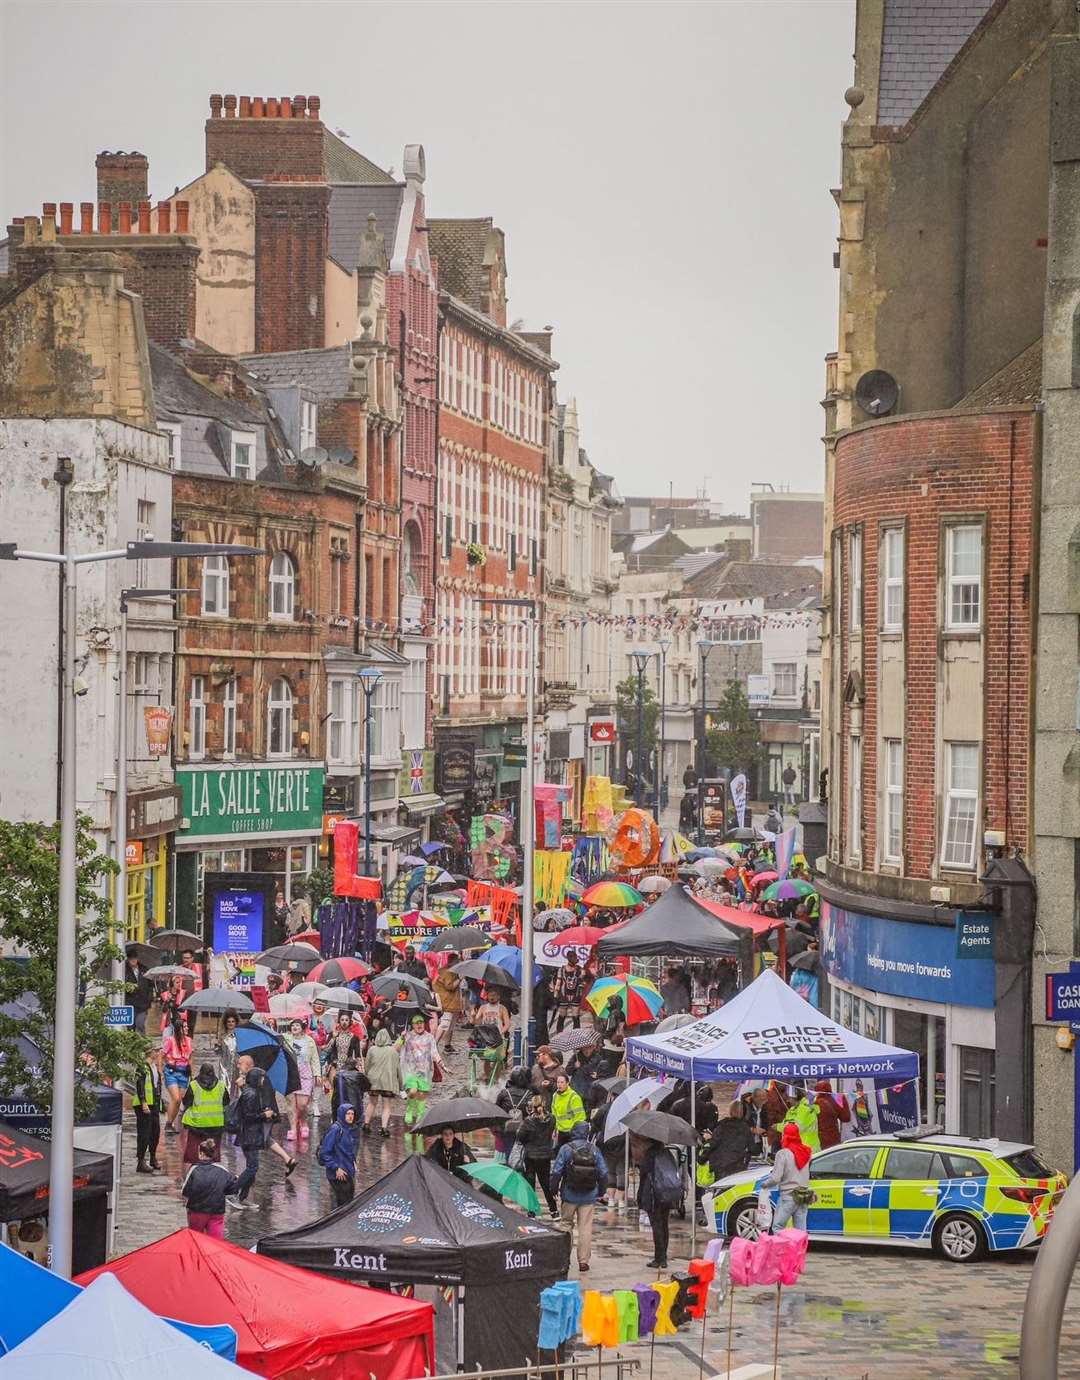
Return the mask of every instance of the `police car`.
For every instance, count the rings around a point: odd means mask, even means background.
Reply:
[[[979,1260],[989,1251],[1010,1250],[1034,1245],[1041,1239],[1066,1188],[1068,1179],[1045,1166],[1030,1145],[947,1136],[935,1128],[919,1128],[897,1134],[860,1137],[814,1154],[809,1165],[810,1185],[817,1197],[808,1212],[807,1228],[813,1240],[840,1240],[860,1245],[899,1244],[934,1250],[948,1260],[963,1263]],[[757,1186],[767,1172],[750,1170],[717,1181],[703,1198],[706,1219],[717,1233],[753,1239],[757,1234]]]

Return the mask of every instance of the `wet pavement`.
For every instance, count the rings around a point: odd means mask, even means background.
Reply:
[[[926,1253],[887,1248],[864,1251],[814,1244],[800,1284],[783,1291],[780,1309],[780,1357],[783,1376],[812,1380],[924,1380],[928,1377],[970,1380],[1016,1376],[1021,1314],[1032,1263],[1031,1253],[997,1257],[971,1266],[953,1266]],[[254,1207],[228,1213],[225,1230],[230,1241],[248,1247],[264,1235],[303,1224],[328,1212],[333,1204],[323,1170],[315,1163],[314,1148],[330,1120],[325,1099],[295,1173],[286,1181],[283,1162],[267,1151],[251,1196]],[[134,1125],[125,1126],[126,1162],[118,1209],[116,1254],[135,1249],[186,1224],[179,1187],[183,1174],[180,1137],[163,1137],[160,1157],[166,1172],[152,1176],[133,1173]],[[650,1277],[643,1264],[651,1254],[651,1235],[638,1229],[636,1212],[598,1211],[588,1288],[625,1288]],[[733,1364],[772,1362],[776,1290],[761,1288],[735,1292],[732,1340]],[[621,1348],[623,1354],[642,1359],[641,1380],[651,1371],[657,1380],[682,1380],[700,1372],[701,1326],[691,1323],[675,1337]],[[376,1181],[398,1163],[405,1154],[401,1110],[395,1111],[389,1140],[375,1134],[362,1137],[357,1174],[358,1190]],[[1076,1282],[1065,1318],[1060,1377],[1080,1380],[1080,1282]],[[710,1313],[705,1334],[705,1376],[725,1369],[728,1313],[726,1304],[721,1314]],[[673,1217],[670,1261],[678,1269],[689,1254],[689,1228]],[[461,1054],[450,1060],[451,1081],[437,1091],[450,1094],[461,1084],[464,1066]],[[240,1170],[243,1158],[227,1147],[224,1161]],[[470,1138],[481,1154],[491,1138],[480,1132]],[[701,1230],[698,1239],[699,1253],[707,1237]]]

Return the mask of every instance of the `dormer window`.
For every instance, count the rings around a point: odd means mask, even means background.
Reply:
[[[233,479],[253,480],[255,476],[256,437],[254,433],[234,431],[231,435],[231,459],[230,472]]]
[[[301,399],[300,406],[299,449],[301,453],[316,446],[317,442],[317,426],[318,408],[316,403]]]

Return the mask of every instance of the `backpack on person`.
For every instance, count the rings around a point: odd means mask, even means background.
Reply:
[[[658,1149],[655,1155],[652,1167],[652,1182],[654,1199],[657,1205],[663,1207],[672,1207],[678,1204],[683,1196],[683,1182],[679,1169],[674,1159],[666,1149]]]
[[[335,1132],[340,1133],[340,1124],[334,1121],[321,1138],[316,1151],[316,1159],[318,1164],[324,1168],[331,1167],[331,1154],[338,1138]]]
[[[575,1146],[572,1151],[565,1175],[566,1185],[576,1192],[587,1192],[598,1189],[598,1171],[592,1146],[587,1144]]]

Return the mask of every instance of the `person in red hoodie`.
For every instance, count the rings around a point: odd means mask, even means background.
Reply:
[[[821,1149],[827,1149],[839,1144],[842,1138],[841,1125],[849,1123],[851,1118],[851,1111],[846,1095],[833,1096],[829,1080],[820,1080],[815,1085],[815,1103],[819,1107],[818,1126]]]
[[[809,1165],[811,1150],[802,1140],[797,1126],[789,1122],[783,1129],[781,1147],[777,1152],[770,1174],[760,1181],[758,1188],[776,1187],[779,1191],[771,1229],[773,1233],[779,1232],[790,1223],[799,1229],[806,1229],[808,1207],[813,1197],[809,1182]]]

